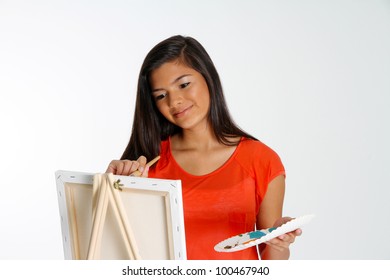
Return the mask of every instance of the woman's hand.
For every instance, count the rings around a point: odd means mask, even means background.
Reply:
[[[281,252],[287,249],[289,249],[289,246],[293,243],[294,243],[296,237],[301,235],[302,234],[302,230],[300,229],[296,229],[296,230],[283,234],[266,242],[266,244],[270,246],[271,248]],[[286,223],[291,220],[293,219],[289,217],[283,217],[279,219],[274,223],[273,227],[278,227]]]
[[[126,175],[124,176],[132,175],[135,171],[139,171],[141,173],[140,177],[148,177],[149,166],[148,168],[146,165],[147,160],[145,156],[140,156],[136,161],[126,160],[115,160],[111,161],[106,171],[106,173],[112,173],[116,175]]]

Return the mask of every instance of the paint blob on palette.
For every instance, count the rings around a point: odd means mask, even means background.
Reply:
[[[311,221],[314,216],[313,214],[309,215],[306,215],[295,218],[288,222],[278,227],[273,227],[271,228],[253,231],[237,235],[229,238],[217,244],[214,248],[215,251],[222,252],[233,252],[245,249],[268,241],[285,233],[290,232],[299,228]]]

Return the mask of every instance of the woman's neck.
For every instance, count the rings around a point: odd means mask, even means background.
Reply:
[[[225,164],[236,150],[236,146],[228,146],[219,142],[214,134],[210,132],[197,133],[193,133],[193,131],[182,131],[184,132],[171,137],[171,151],[174,158],[180,167],[188,173],[190,174],[199,176],[211,173]]]
[[[205,151],[216,148],[214,147],[220,145],[220,144],[215,135],[213,131],[209,128],[201,131],[185,130],[178,134],[172,137],[171,140],[172,148],[176,150],[192,150]]]

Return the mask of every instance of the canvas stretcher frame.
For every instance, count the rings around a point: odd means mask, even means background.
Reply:
[[[122,190],[118,192],[125,211],[139,251],[141,259],[186,259],[185,235],[181,184],[180,180],[153,179],[128,176],[114,176],[114,180],[120,180]],[[95,174],[91,173],[78,172],[59,170],[55,174],[60,214],[65,259],[87,259],[93,224],[93,179]],[[107,209],[107,214],[103,226],[102,239],[99,243],[99,259],[128,259],[125,249],[125,244],[122,238],[114,213],[113,208],[109,205]]]

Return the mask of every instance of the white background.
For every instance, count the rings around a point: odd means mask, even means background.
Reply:
[[[122,155],[130,135],[138,71],[147,52],[158,42],[172,35],[180,34],[192,36],[202,43],[213,59],[220,74],[231,113],[240,126],[276,150],[284,162],[287,172],[287,187],[284,215],[295,216],[312,213],[317,215],[292,247],[291,259],[390,259],[390,185],[387,177],[390,169],[390,1],[369,0],[293,1],[208,1],[123,1],[14,1],[0,0],[0,210],[0,259],[63,259],[63,250],[54,172],[59,169],[89,172],[104,172],[109,161]]]

